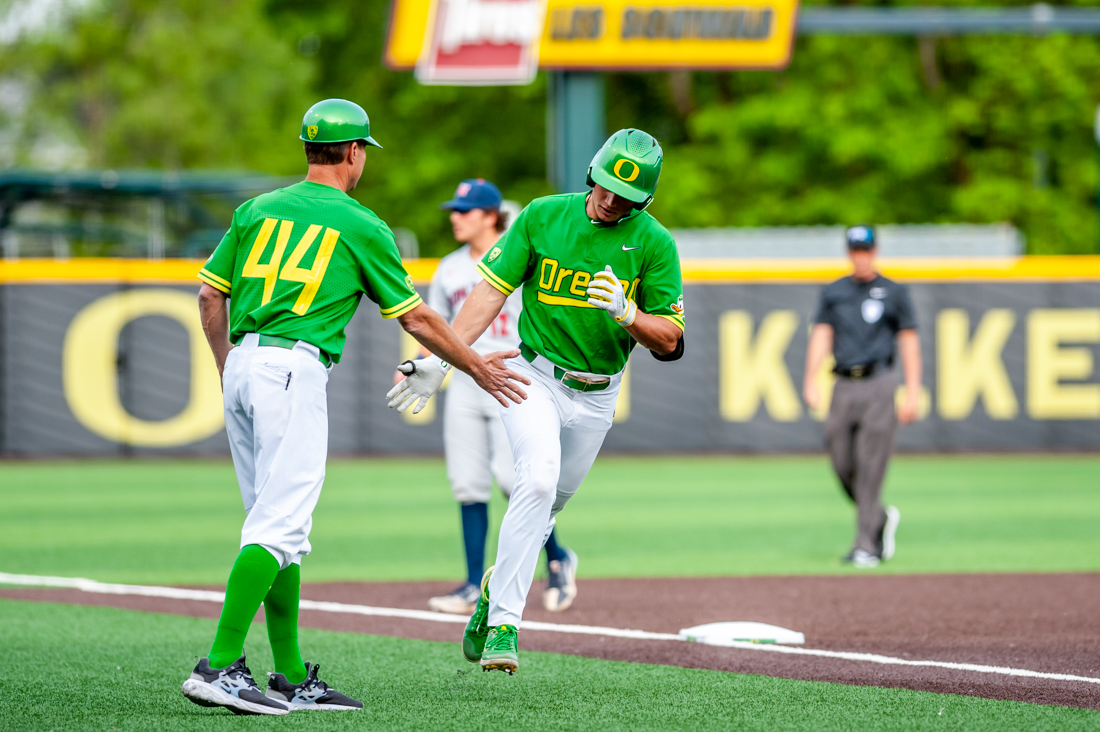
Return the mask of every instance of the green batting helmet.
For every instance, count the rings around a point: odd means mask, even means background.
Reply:
[[[313,105],[304,115],[300,139],[307,142],[322,143],[338,143],[364,139],[367,144],[381,148],[382,146],[370,136],[370,123],[367,113],[358,104],[344,99],[327,99]]]
[[[656,139],[644,131],[636,129],[623,129],[613,134],[596,154],[589,167],[587,181],[589,186],[598,185],[635,203],[635,208],[640,210],[649,205],[657,188],[663,160],[663,151]]]

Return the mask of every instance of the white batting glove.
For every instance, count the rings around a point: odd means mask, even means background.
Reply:
[[[433,355],[417,361],[406,361],[398,366],[398,371],[407,375],[405,378],[391,389],[387,394],[389,408],[396,408],[399,413],[403,413],[415,403],[413,414],[419,413],[426,405],[430,397],[438,390],[451,367],[449,363],[443,361],[438,357]]]
[[[604,271],[599,272],[594,275],[587,289],[588,302],[592,305],[608,312],[616,322],[625,327],[633,324],[637,313],[637,308],[635,303],[626,297],[622,284],[608,264]]]

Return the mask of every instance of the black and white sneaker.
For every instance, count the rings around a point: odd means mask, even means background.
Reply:
[[[363,703],[347,696],[331,688],[317,677],[319,665],[306,662],[307,678],[299,684],[291,684],[282,673],[270,673],[267,694],[268,698],[287,705],[292,711],[305,710],[354,710],[363,708]]]
[[[237,714],[287,715],[291,709],[288,705],[267,697],[261,691],[254,680],[243,656],[225,669],[215,669],[210,666],[208,658],[202,658],[196,666],[190,678],[185,681],[181,692],[191,701],[202,706],[213,707],[224,707]]]
[[[548,562],[548,583],[547,588],[544,592],[544,609],[552,612],[563,611],[570,607],[577,595],[576,574],[578,561],[577,556],[571,549],[565,549],[567,556],[564,560]]]

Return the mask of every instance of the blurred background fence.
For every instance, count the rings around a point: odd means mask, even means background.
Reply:
[[[584,164],[607,131],[634,125],[657,135],[667,153],[662,183],[650,212],[675,233],[685,266],[688,352],[678,364],[659,364],[642,352],[633,359],[608,449],[646,452],[814,450],[821,446],[821,415],[807,414],[798,397],[807,331],[820,285],[844,272],[840,232],[848,223],[877,223],[887,272],[912,285],[925,359],[926,414],[899,436],[905,450],[1094,449],[1100,446],[1100,293],[1097,125],[1100,97],[1100,12],[1088,2],[922,7],[909,3],[773,2],[754,17],[777,27],[770,70],[744,70],[750,62],[680,54],[707,51],[700,39],[679,38],[658,71],[572,51],[604,32],[601,48],[620,48],[608,24],[637,10],[618,1],[577,6],[552,0],[541,40],[544,64],[527,86],[422,86],[412,72],[424,48],[428,0],[19,0],[0,10],[0,455],[225,453],[217,386],[196,320],[194,272],[221,237],[236,204],[301,176],[300,115],[317,99],[339,95],[364,104],[383,150],[373,150],[355,197],[390,223],[410,270],[424,287],[438,257],[455,247],[447,217],[436,208],[465,177],[489,177],[514,201],[582,187]],[[331,376],[332,450],[338,452],[439,451],[442,442],[434,408],[414,422],[387,411],[382,400],[395,365],[413,346],[367,307],[352,321],[345,360]],[[671,33],[672,4],[646,10],[655,31]]]
[[[67,262],[24,260],[0,264],[0,452],[7,456],[93,455],[169,453],[226,454],[218,379],[198,321],[193,277],[202,261],[75,258]],[[1027,257],[1023,258],[886,260],[884,273],[909,283],[917,313],[925,366],[922,420],[900,432],[899,447],[909,451],[1096,450],[1100,444],[1100,257]],[[661,364],[639,349],[631,359],[607,450],[651,453],[810,451],[822,446],[822,413],[808,413],[799,399],[808,330],[821,284],[845,272],[843,261],[833,260],[684,260],[687,353],[679,363]],[[330,386],[330,449],[335,453],[441,452],[441,425],[435,405],[417,417],[397,415],[384,404],[395,366],[416,348],[393,321],[383,321],[370,306],[362,308],[350,325],[344,358],[332,371]],[[407,263],[421,287],[429,281],[435,259]],[[827,388],[831,379],[825,370],[818,376]]]

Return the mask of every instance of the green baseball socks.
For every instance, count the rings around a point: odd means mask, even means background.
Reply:
[[[266,549],[258,545],[248,545],[241,549],[228,580],[225,599],[214,642],[209,655],[210,667],[218,669],[227,667],[243,655],[243,646],[250,625],[261,603],[264,604],[269,638],[277,672],[282,673],[292,685],[305,680],[306,672],[298,646],[297,625],[300,588],[300,567],[295,563],[280,572],[278,562]]]
[[[273,655],[275,670],[285,676],[290,683],[299,684],[306,678],[307,672],[301,656],[298,641],[298,624],[300,581],[300,565],[293,564],[278,573],[264,601],[266,619],[269,640]]]

